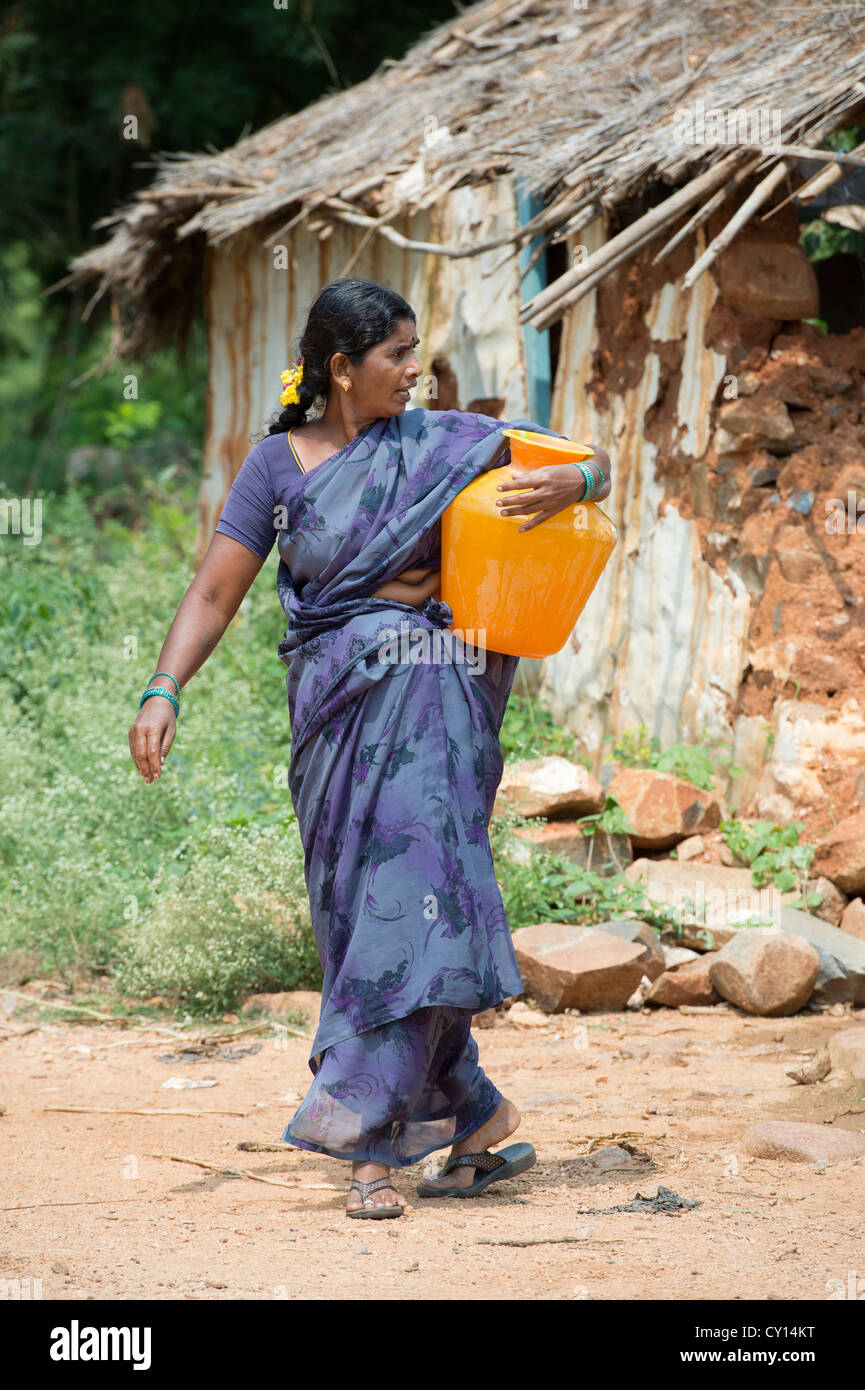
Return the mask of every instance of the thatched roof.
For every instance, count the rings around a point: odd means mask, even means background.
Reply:
[[[864,105],[865,9],[858,5],[826,7],[803,0],[754,0],[746,6],[721,0],[589,0],[583,11],[578,0],[484,0],[432,31],[397,62],[387,61],[367,80],[264,128],[219,154],[163,154],[155,159],[156,177],[129,205],[97,225],[114,228],[108,241],[75,260],[65,284],[99,280],[94,298],[112,292],[119,351],[139,352],[170,336],[178,307],[200,274],[202,250],[257,224],[269,240],[297,221],[341,220],[382,223],[380,234],[399,239],[389,224],[395,216],[432,205],[450,188],[510,173],[545,200],[545,212],[535,226],[558,241],[598,212],[647,193],[651,202],[726,160],[725,172],[767,172],[780,156],[723,144],[687,144],[674,138],[682,107],[772,110],[784,144],[813,147]]]

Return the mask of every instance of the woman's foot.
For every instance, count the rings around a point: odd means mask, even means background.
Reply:
[[[363,1161],[352,1163],[352,1178],[367,1183],[388,1176],[390,1170],[385,1164]],[[400,1206],[406,1210],[410,1210],[410,1205],[393,1187],[383,1186],[370,1193],[367,1202],[376,1206]],[[356,1188],[351,1188],[347,1201],[347,1210],[352,1211],[363,1207],[364,1203],[360,1191]]]
[[[521,1115],[517,1107],[507,1099],[503,1099],[497,1111],[478,1131],[452,1146],[449,1158],[455,1158],[465,1154],[484,1152],[493,1145],[498,1145],[515,1132],[521,1121]],[[451,1170],[446,1176],[424,1178],[424,1187],[470,1187],[477,1175],[475,1169],[469,1165],[462,1165]]]

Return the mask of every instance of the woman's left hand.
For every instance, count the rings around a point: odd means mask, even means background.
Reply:
[[[502,499],[496,503],[502,516],[517,516],[537,512],[532,518],[517,529],[524,531],[532,528],[573,504],[583,500],[585,481],[581,470],[572,465],[555,464],[541,469],[522,470],[514,468],[509,470],[512,481],[498,484],[498,491],[519,491],[519,497]],[[597,464],[603,474],[603,487],[596,491],[591,500],[598,503],[611,492],[611,464],[608,454],[599,445],[591,444],[592,457],[583,461],[588,465]]]

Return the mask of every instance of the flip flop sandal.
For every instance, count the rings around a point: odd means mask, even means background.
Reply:
[[[355,1219],[383,1219],[401,1217],[405,1209],[399,1205],[380,1206],[371,1205],[368,1210],[364,1207],[346,1211],[347,1217]],[[351,1182],[350,1189],[358,1189],[365,1204],[370,1193],[383,1187],[393,1186],[388,1176],[366,1183],[356,1179]]]
[[[420,1197],[443,1197],[466,1198],[476,1196],[492,1183],[518,1175],[536,1164],[536,1151],[530,1143],[523,1142],[512,1145],[493,1154],[488,1151],[476,1154],[467,1154],[448,1161],[442,1171],[442,1177],[458,1166],[471,1166],[482,1173],[467,1187],[434,1187],[422,1181],[415,1190]]]

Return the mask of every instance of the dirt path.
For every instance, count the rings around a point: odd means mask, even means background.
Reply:
[[[520,1134],[539,1150],[536,1168],[470,1202],[417,1200],[413,1191],[425,1164],[402,1171],[397,1180],[414,1209],[399,1221],[349,1223],[342,1214],[348,1165],[299,1152],[241,1152],[240,1141],[276,1142],[310,1076],[304,1040],[264,1040],[258,1052],[235,1060],[159,1061],[178,1046],[152,1032],[51,1024],[0,1042],[3,1208],[0,1242],[0,1279],[41,1280],[42,1298],[275,1299],[827,1299],[832,1279],[865,1278],[859,1216],[865,1191],[865,1160],[827,1167],[750,1159],[739,1148],[748,1126],[765,1117],[828,1123],[865,1131],[862,1096],[865,1085],[835,1074],[817,1086],[796,1086],[785,1072],[839,1029],[863,1022],[865,1011],[843,1018],[807,1014],[786,1021],[749,1018],[725,1007],[699,1016],[672,1011],[556,1018],[543,1028],[522,1031],[511,1023],[477,1032],[483,1067],[524,1112]],[[585,1214],[656,1192],[659,1183],[702,1205],[677,1215]],[[184,1166],[150,1154],[176,1154],[298,1183],[288,1190]],[[60,1105],[192,1110],[192,1117],[55,1113],[43,1108]],[[623,1157],[632,1171],[601,1171],[587,1150],[626,1142],[649,1158]],[[162,1089],[169,1076],[219,1080],[214,1087],[184,1091]],[[579,1236],[569,1243],[511,1246],[494,1242]],[[202,1115],[210,1107],[241,1114]]]

